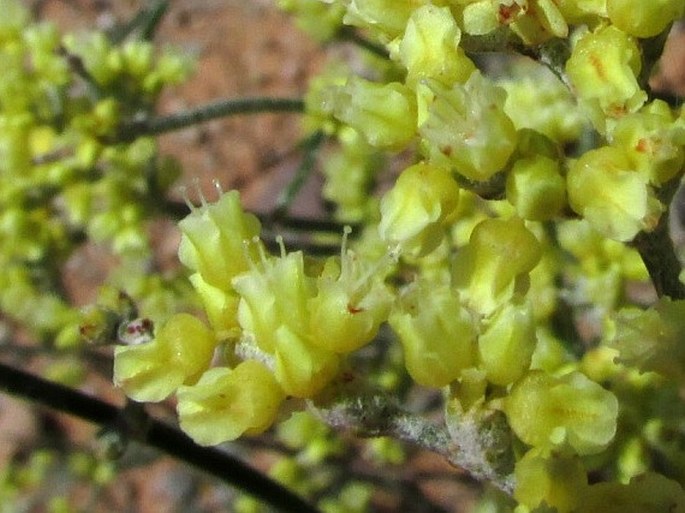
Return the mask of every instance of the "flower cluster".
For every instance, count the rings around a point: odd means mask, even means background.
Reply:
[[[260,223],[253,215],[243,212],[237,190],[222,195],[216,203],[202,205],[179,224],[183,234],[179,254],[182,261],[192,272],[191,281],[204,304],[211,328],[205,327],[199,319],[182,314],[173,317],[158,330],[153,342],[117,349],[115,360],[115,380],[131,398],[141,401],[161,401],[176,391],[181,426],[201,444],[214,444],[268,428],[275,420],[280,403],[287,397],[311,398],[336,378],[344,356],[369,343],[388,316],[392,297],[383,280],[393,261],[389,258],[373,267],[366,266],[344,242],[340,255],[319,262],[306,260],[301,251],[287,253],[282,246],[280,255],[269,255],[259,237]],[[210,366],[216,350],[219,365]]]
[[[157,207],[155,203],[177,177],[178,168],[170,161],[158,160],[156,144],[150,137],[124,142],[119,131],[120,123],[149,113],[164,86],[182,81],[187,76],[187,66],[183,58],[170,53],[157,55],[151,43],[130,38],[117,45],[100,33],[62,35],[52,23],[32,21],[24,3],[16,0],[4,0],[0,4],[3,14],[0,24],[0,59],[4,66],[0,80],[0,294],[0,310],[4,316],[27,325],[36,336],[55,335],[58,346],[67,346],[77,343],[78,312],[70,308],[59,279],[59,270],[84,239],[107,244],[129,264],[138,263],[151,255],[144,226]],[[153,293],[153,279],[137,284],[130,278],[127,285],[147,288],[146,292]]]
[[[349,363],[376,338],[383,324],[403,355],[398,370],[422,387],[443,390],[446,429],[461,453],[453,460],[511,493],[521,511],[595,512],[620,510],[618,505],[639,504],[643,511],[681,510],[685,502],[685,459],[684,451],[668,451],[668,435],[678,431],[682,418],[662,406],[683,384],[681,298],[663,298],[651,309],[626,308],[625,283],[647,279],[646,267],[628,243],[661,234],[674,184],[682,177],[685,160],[684,110],[649,96],[644,48],[685,11],[683,0],[665,0],[648,5],[638,1],[446,0],[295,0],[281,3],[320,39],[331,40],[348,25],[362,30],[389,58],[360,74],[338,66],[312,82],[306,101],[306,125],[340,141],[326,156],[324,195],[336,204],[336,217],[366,225],[354,242],[345,229],[340,256],[316,259],[299,251],[270,254],[261,238],[259,220],[243,211],[236,190],[221,195],[215,204],[204,203],[179,224],[183,235],[179,255],[204,306],[209,326],[183,313],[171,318],[148,343],[116,350],[114,379],[134,400],[159,401],[175,393],[181,426],[201,444],[213,444],[266,430],[277,418],[283,402],[313,407],[342,390]],[[400,174],[378,200],[371,197],[383,154],[403,154]],[[497,60],[476,58],[477,51],[513,49],[539,57],[539,63],[512,61],[510,71]],[[590,473],[605,481],[590,484]]]

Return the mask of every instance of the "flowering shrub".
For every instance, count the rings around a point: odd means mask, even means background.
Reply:
[[[317,40],[326,42],[359,29],[376,57],[355,73],[344,63],[333,64],[313,80],[304,103],[304,131],[325,136],[331,144],[321,164],[326,182],[323,190],[342,225],[340,254],[319,256],[283,245],[273,252],[258,218],[243,209],[238,191],[218,192],[215,201],[205,200],[177,224],[182,234],[179,256],[203,312],[171,315],[140,341],[114,350],[114,383],[136,402],[158,402],[174,396],[180,427],[200,445],[214,445],[277,428],[298,450],[305,446],[302,432],[328,436],[305,411],[334,428],[403,439],[433,450],[497,491],[483,496],[479,512],[685,512],[685,452],[672,440],[682,441],[685,404],[680,397],[684,376],[685,288],[667,226],[671,202],[685,168],[685,112],[650,89],[649,78],[670,27],[685,11],[685,0],[565,0],[283,0],[279,3]],[[0,98],[5,173],[41,176],[11,190],[3,186],[3,244],[35,225],[41,236],[19,239],[0,275],[2,307],[15,316],[20,292],[16,279],[27,271],[15,262],[38,261],[62,239],[54,235],[72,224],[111,240],[120,252],[140,245],[137,221],[147,216],[130,162],[152,153],[152,140],[138,138],[125,148],[103,146],[142,92],[153,97],[168,77],[169,60],[154,64],[147,46],[113,49],[96,37],[87,43],[83,64],[97,87],[117,94],[89,106],[63,104],[72,115],[64,133],[57,133],[50,113],[16,116]],[[27,77],[26,103],[48,86],[59,96],[68,88],[69,75],[60,63],[30,58],[43,81]],[[104,186],[110,206],[126,205],[131,215],[108,210],[89,217],[86,213],[96,186],[79,179],[97,164],[114,170],[94,180],[120,184]],[[25,206],[37,180],[58,190],[68,215],[57,219]],[[439,391],[443,407],[442,421],[409,409],[407,386]],[[38,39],[53,49],[57,37],[46,27],[23,33],[19,24],[1,27],[30,56]],[[375,195],[383,160],[395,157],[404,167],[388,190]],[[321,502],[326,511],[365,511],[370,496],[361,484],[353,484],[359,505]],[[37,155],[61,148],[69,140],[74,157],[41,167],[30,164]],[[627,284],[651,282],[657,295],[646,303],[627,292]],[[367,350],[387,343],[374,370],[361,364]],[[295,471],[284,463],[274,472],[292,484]],[[91,314],[95,331],[108,321]],[[327,441],[322,455],[338,451]]]

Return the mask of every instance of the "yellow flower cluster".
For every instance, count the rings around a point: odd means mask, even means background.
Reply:
[[[302,252],[286,253],[284,248],[279,256],[268,255],[259,237],[260,223],[253,215],[243,212],[237,191],[222,195],[216,203],[201,205],[179,224],[183,234],[179,252],[182,262],[193,271],[191,281],[203,302],[211,327],[207,327],[198,319],[187,314],[177,314],[160,328],[151,342],[116,349],[114,379],[133,399],[140,401],[160,401],[176,392],[181,426],[200,443],[213,444],[262,431],[272,424],[285,397],[312,398],[336,377],[342,357],[371,341],[388,315],[392,297],[382,281],[388,265],[370,268],[343,244],[341,255],[317,263],[305,261]]]
[[[418,386],[444,389],[447,431],[479,473],[499,478],[502,489],[510,488],[522,512],[550,508],[563,512],[597,511],[615,496],[619,505],[633,499],[651,512],[664,503],[677,510],[685,498],[679,485],[638,465],[632,455],[662,448],[659,430],[674,429],[675,423],[647,392],[632,403],[625,398],[639,386],[655,387],[662,399],[675,391],[660,387],[660,378],[683,381],[685,360],[676,348],[681,331],[681,303],[664,300],[648,311],[626,309],[612,316],[622,302],[626,279],[645,279],[645,267],[625,244],[662,226],[665,194],[683,173],[685,138],[683,110],[652,98],[645,88],[644,47],[685,11],[683,0],[658,0],[649,5],[629,0],[289,0],[281,5],[298,16],[302,27],[329,41],[346,25],[362,29],[389,58],[370,73],[356,75],[346,68],[334,68],[314,81],[306,100],[307,126],[339,140],[341,150],[324,164],[325,196],[336,203],[338,217],[366,224],[352,251],[345,230],[340,256],[316,259],[297,251],[270,254],[260,239],[260,221],[243,211],[237,192],[223,193],[215,204],[204,204],[179,224],[183,235],[179,255],[204,306],[209,325],[182,313],[161,327],[152,342],[116,350],[115,379],[135,400],[160,400],[176,392],[181,426],[201,444],[212,444],[265,430],[275,421],[286,398],[313,399],[334,395],[348,357],[373,341],[384,323],[401,348],[403,369]],[[381,152],[403,152],[414,156],[382,196],[370,197]],[[479,50],[523,49],[549,66],[522,64],[518,71],[496,70],[498,62],[475,57]],[[598,350],[575,330],[576,316],[585,315],[609,333]],[[624,414],[622,405],[660,417],[649,430]],[[623,482],[588,484],[588,473],[599,468]],[[662,490],[656,503],[644,502],[645,482]],[[507,476],[492,462],[504,454],[511,458]],[[614,448],[624,459],[613,467],[605,461]],[[504,445],[507,449],[492,457],[488,449]],[[638,372],[659,373],[639,381]]]

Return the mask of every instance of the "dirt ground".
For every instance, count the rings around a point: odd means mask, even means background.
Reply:
[[[174,0],[160,27],[156,41],[163,46],[170,45],[197,59],[197,66],[192,80],[164,95],[159,105],[159,113],[174,112],[221,98],[267,95],[298,98],[305,92],[308,79],[323,63],[324,52],[295,27],[288,17],[275,9],[273,0]],[[252,208],[266,213],[273,207],[277,194],[292,175],[298,162],[294,147],[299,139],[298,116],[278,114],[238,117],[210,122],[197,127],[165,135],[160,138],[162,152],[178,157],[185,171],[181,184],[189,185],[196,176],[201,188],[211,199],[212,181],[217,179],[225,189],[240,188],[245,202]],[[139,462],[121,473],[114,485],[108,487],[106,502],[94,504],[92,511],[115,510],[148,513],[166,511],[229,512],[225,504],[232,492],[170,460],[143,453]],[[32,410],[17,402],[0,395],[0,466],[22,448],[33,446],[44,431],[46,414],[73,443],[88,446],[95,433],[94,428],[66,418]],[[25,0],[42,19],[50,19],[65,30],[106,29],[118,20],[129,19],[143,2],[138,0]],[[418,475],[435,474],[439,479],[426,481],[427,492],[447,511],[458,513],[469,511],[473,502],[473,491],[456,480],[457,473],[438,457],[420,453],[401,471],[394,470],[402,480]],[[677,95],[685,95],[685,32],[673,37],[654,84]],[[319,179],[314,177],[292,213],[309,216],[319,215],[322,207],[317,198]],[[82,272],[85,265],[94,267],[86,276],[96,282],[107,267],[99,254],[84,257],[73,265]],[[88,391],[119,401],[120,397],[113,396],[107,382],[94,376],[87,384]],[[176,238],[169,226],[158,236],[167,243],[170,259],[175,255]],[[84,288],[81,298],[85,303],[94,296],[87,283],[75,281],[74,289]],[[395,511],[391,496],[379,503],[379,511]],[[39,503],[31,511],[44,511]]]

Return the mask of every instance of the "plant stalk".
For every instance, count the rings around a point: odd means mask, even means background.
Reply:
[[[121,125],[118,132],[117,142],[129,142],[139,137],[158,135],[169,132],[182,129],[219,118],[243,114],[290,112],[303,112],[305,107],[303,100],[298,98],[249,97],[245,98],[219,100],[196,108],[164,116],[152,117],[126,122]]]
[[[318,509],[309,504],[289,490],[232,456],[215,448],[201,447],[179,430],[159,421],[147,417],[136,425],[144,425],[146,429],[128,429],[121,435],[155,448],[218,478],[228,484],[234,486],[285,513],[320,513]],[[126,410],[68,387],[55,383],[0,362],[0,390],[5,392],[78,417],[85,420],[108,428],[117,427],[121,429],[127,425]]]

